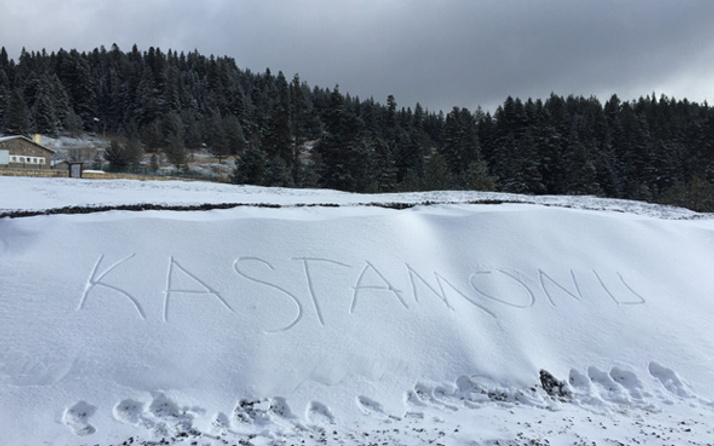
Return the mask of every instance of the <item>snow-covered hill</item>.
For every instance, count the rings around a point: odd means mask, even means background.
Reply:
[[[192,205],[207,203],[276,204],[284,207],[244,207],[199,212],[121,211],[0,219],[0,443],[5,445],[262,444],[713,444],[714,410],[714,281],[714,220],[680,209],[586,197],[531,197],[455,192],[419,194],[359,195],[326,191],[253,188],[203,183],[18,179],[0,177],[0,211],[141,203]],[[365,205],[371,203],[425,204],[401,210]],[[479,200],[504,204],[470,204]]]

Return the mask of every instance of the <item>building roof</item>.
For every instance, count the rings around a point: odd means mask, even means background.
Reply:
[[[55,151],[49,148],[37,143],[31,139],[25,136],[21,135],[11,135],[13,136],[8,136],[0,137],[0,142],[3,142],[11,140],[20,138],[25,140],[30,143],[35,145],[40,148],[50,152],[51,153],[55,153]]]

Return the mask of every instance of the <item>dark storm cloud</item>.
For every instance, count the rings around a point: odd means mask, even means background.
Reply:
[[[295,72],[312,85],[331,87],[339,83],[341,91],[383,102],[388,94],[394,94],[401,106],[413,106],[417,101],[433,110],[457,106],[493,108],[508,96],[543,98],[553,92],[560,95],[595,95],[605,101],[613,92],[626,100],[653,93],[700,101],[714,99],[714,2],[707,0],[679,2],[626,1],[528,0],[393,0],[334,1],[330,0],[251,0],[167,1],[155,0],[112,2],[100,1],[11,1],[0,6],[0,15],[4,18],[3,43],[14,58],[23,46],[30,50],[69,48],[84,50],[116,43],[126,52],[135,42],[142,51],[150,46],[234,57],[240,67],[262,72],[267,66],[275,73],[281,69],[290,78]]]

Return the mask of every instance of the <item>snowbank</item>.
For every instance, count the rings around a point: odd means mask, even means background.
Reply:
[[[589,198],[565,199],[570,208],[516,203],[497,205],[443,204],[396,210],[357,205],[366,202],[426,200],[457,203],[474,197],[465,193],[369,196],[320,191],[274,190],[198,183],[0,179],[11,193],[0,200],[1,209],[44,209],[58,206],[133,202],[196,203],[254,200],[263,203],[337,203],[343,207],[240,208],[202,212],[110,212],[0,219],[0,428],[6,444],[120,444],[125,441],[215,444],[306,442],[368,443],[362,432],[384,441],[414,444],[447,438],[453,444],[518,438],[575,438],[571,424],[593,418],[614,428],[612,413],[634,412],[616,439],[634,438],[643,413],[665,421],[674,413],[691,425],[677,430],[679,439],[707,444],[705,421],[713,412],[714,346],[713,311],[714,223],[682,210],[629,203],[638,213],[592,211],[587,207],[623,208],[621,203]],[[561,434],[534,427],[522,430],[500,420],[518,406],[517,423],[561,419]],[[563,395],[547,395],[539,379],[542,369],[563,382]],[[473,416],[481,416],[483,427],[468,426]],[[598,438],[595,427],[586,439]]]

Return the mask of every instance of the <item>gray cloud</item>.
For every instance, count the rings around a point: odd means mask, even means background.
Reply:
[[[68,48],[87,50],[116,43],[126,51],[135,43],[144,51],[150,46],[234,57],[242,69],[282,71],[289,77],[296,73],[311,84],[329,88],[339,83],[341,91],[382,101],[391,93],[403,107],[419,102],[433,110],[457,106],[493,108],[509,96],[544,98],[552,92],[561,95],[595,95],[605,101],[613,92],[626,100],[653,93],[710,102],[714,99],[714,1],[667,2],[600,0],[478,0],[365,0],[359,1],[295,0],[153,0],[113,2],[92,1],[6,0],[0,8],[0,16],[4,17],[3,44],[14,58],[23,46],[29,50]]]

